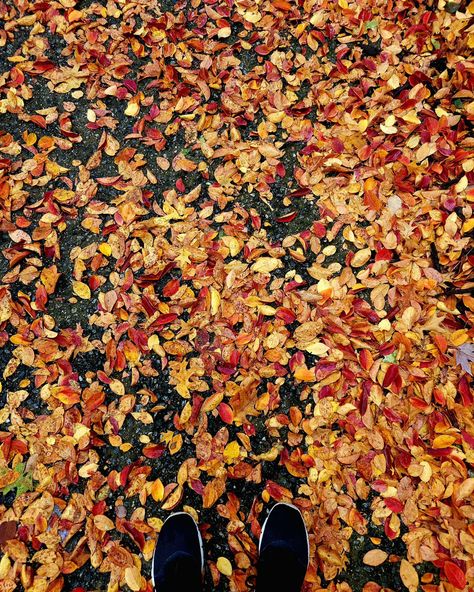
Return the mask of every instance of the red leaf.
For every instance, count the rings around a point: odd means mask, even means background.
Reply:
[[[164,286],[162,292],[164,297],[170,297],[176,293],[179,289],[180,285],[180,281],[177,279],[172,279]]]
[[[106,384],[110,384],[112,381],[112,379],[108,377],[106,373],[102,370],[98,370],[97,373],[97,378],[102,382]]]
[[[382,248],[384,249],[379,250],[376,255],[375,257],[375,261],[386,260],[391,260],[393,256],[393,254],[391,250],[386,249]]]
[[[298,197],[302,197],[307,195],[311,193],[311,190],[308,188],[302,187],[286,195],[285,197],[291,198]]]
[[[105,500],[102,500],[98,502],[92,507],[92,513],[94,516],[104,514],[106,508],[106,504]]]
[[[326,234],[326,229],[324,225],[320,222],[314,222],[312,228],[313,231],[317,238],[323,238]]]
[[[130,465],[125,467],[124,467],[120,473],[120,482],[123,488],[124,487],[125,487],[127,483],[129,473],[130,473],[132,466]]]
[[[167,447],[163,444],[151,444],[144,446],[143,451],[144,456],[151,459],[155,459],[160,458],[163,454],[166,448]]]
[[[167,313],[169,314],[164,314],[159,317],[150,325],[149,329],[153,329],[159,326],[165,325],[170,323],[177,319],[178,314],[174,313]]]
[[[394,381],[398,376],[399,374],[398,366],[393,364],[391,364],[388,369],[385,375],[382,386],[385,388],[389,387]]]
[[[267,55],[272,52],[272,48],[267,46],[268,45],[257,45],[255,48],[255,52],[260,55]]]
[[[217,409],[220,417],[224,423],[228,424],[232,424],[233,420],[233,411],[231,407],[227,404],[225,403],[220,403]]]
[[[466,577],[462,569],[455,564],[451,561],[446,561],[444,564],[444,571],[449,582],[456,588],[462,590],[466,587]]]
[[[28,445],[24,442],[16,439],[12,441],[11,447],[11,451],[15,451],[23,455],[27,453],[28,449]]]
[[[129,521],[124,521],[123,525],[137,545],[142,552],[145,544],[145,539],[143,533],[139,532]]]
[[[390,526],[390,516],[386,518],[384,525],[384,530],[386,535],[389,539],[394,540],[397,536],[397,532],[394,531]]]
[[[466,407],[470,407],[474,402],[474,398],[470,390],[469,384],[467,379],[465,375],[459,380],[458,386],[458,392],[460,393],[463,405]]]
[[[279,501],[284,500],[282,499],[288,498],[292,499],[293,497],[292,493],[286,488],[270,480],[269,479],[266,483],[265,489],[274,500]]]
[[[286,223],[290,222],[295,219],[298,214],[298,212],[296,211],[292,211],[294,212],[289,213],[278,218],[277,217],[277,222],[282,223]]]
[[[286,173],[286,170],[283,164],[282,163],[278,163],[278,164],[276,167],[276,172],[280,177],[284,177]],[[266,62],[267,65],[270,62]]]
[[[290,324],[294,322],[296,320],[296,316],[293,311],[285,307],[280,307],[277,311],[275,316],[278,318],[282,319],[286,324]]]
[[[403,503],[397,499],[395,498],[385,498],[385,504],[392,512],[396,513],[400,513],[403,511],[404,507]]]
[[[43,116],[38,115],[34,115],[30,117],[30,120],[34,122],[36,124],[43,129],[44,129],[47,127],[46,120]]]

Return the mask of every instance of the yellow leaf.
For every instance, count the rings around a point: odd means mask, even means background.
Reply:
[[[386,331],[387,331],[391,329],[391,324],[389,320],[387,319],[382,319],[378,324],[379,329]]]
[[[409,123],[417,124],[421,124],[421,121],[417,116],[415,111],[410,111],[410,112],[402,116],[403,120]]]
[[[430,464],[426,461],[421,461],[419,465],[423,467],[420,476],[421,481],[425,483],[429,482],[431,478],[432,474],[432,470]]]
[[[6,293],[4,297],[0,299],[0,323],[4,322],[10,318],[12,313],[11,302],[11,297],[9,292]]]
[[[162,482],[160,479],[156,479],[153,483],[151,489],[151,494],[154,500],[157,502],[162,500],[164,495],[164,487]]]
[[[114,393],[121,396],[125,395],[125,388],[122,382],[121,382],[117,379],[113,379],[110,384],[109,387]]]
[[[397,75],[395,74],[393,74],[387,82],[387,87],[388,85],[391,90],[398,88],[400,85],[400,81]]]
[[[418,574],[414,566],[404,559],[402,559],[400,566],[400,576],[403,583],[410,592],[416,592],[418,588],[419,580]]]
[[[25,132],[26,134],[26,136],[24,136],[25,141],[27,146],[31,146],[35,144],[37,140],[37,137],[35,133],[29,133]]]
[[[274,307],[267,305],[260,305],[258,308],[259,312],[264,315],[267,316],[272,316],[276,313],[276,309]]]
[[[217,36],[220,38],[226,38],[230,36],[231,34],[231,28],[229,27],[224,27],[218,30]]]
[[[99,515],[94,516],[93,521],[96,528],[101,531],[108,531],[114,529],[115,526],[113,521],[109,518],[103,514],[99,514]]]
[[[360,267],[364,265],[364,264],[368,262],[371,256],[371,250],[370,248],[366,248],[358,251],[354,256],[351,262],[351,266],[354,267]]]
[[[393,126],[387,126],[381,123],[380,128],[385,134],[394,134],[398,132],[397,127]]]
[[[332,287],[328,280],[326,279],[322,279],[318,281],[317,288],[317,292],[320,294],[325,294],[330,295],[331,292],[332,294]]]
[[[453,332],[450,336],[450,340],[452,345],[457,346],[459,346],[465,343],[469,339],[469,335],[467,333],[466,329],[460,329],[458,330]]]
[[[66,203],[70,201],[74,198],[75,194],[75,192],[71,190],[61,189],[55,189],[53,193],[55,199],[58,201],[62,203]]]
[[[222,557],[219,557],[216,564],[218,571],[224,575],[229,576],[233,575],[232,574],[232,566],[230,562],[227,558],[220,556]]]
[[[149,349],[153,351],[158,354],[159,353],[160,343],[159,337],[157,334],[153,334],[149,336],[147,344]]]
[[[453,436],[449,435],[441,435],[436,437],[433,441],[433,448],[437,449],[451,446],[456,440],[457,439]]]
[[[456,185],[455,186],[457,193],[460,193],[466,189],[468,185],[468,179],[466,175],[463,175]]]
[[[261,20],[262,16],[260,12],[245,11],[243,15],[244,19],[248,21],[248,22],[255,23]]]
[[[459,488],[458,495],[458,499],[463,499],[470,498],[474,492],[474,477],[470,477],[463,482]]]
[[[182,435],[178,433],[178,434],[174,435],[168,447],[171,455],[175,454],[181,449],[183,440]]]
[[[128,586],[132,591],[137,592],[141,589],[142,586],[140,570],[135,566],[129,566],[125,568],[125,581]]]
[[[471,218],[471,219],[465,222],[464,223],[462,227],[463,234],[467,234],[468,233],[472,230],[474,229],[474,218]]]
[[[7,554],[5,553],[0,561],[0,580],[5,581],[8,575],[11,568],[11,563],[9,558]]]
[[[377,566],[383,564],[389,555],[386,552],[380,549],[373,549],[364,554],[363,560],[363,564],[371,566]]]
[[[98,464],[96,463],[92,463],[92,462],[81,466],[81,467],[78,471],[79,476],[83,478],[89,478],[96,473],[98,468]]]
[[[227,235],[222,237],[222,242],[226,245],[229,250],[232,257],[234,257],[240,252],[241,248],[239,242],[235,237],[229,236],[228,237]]]
[[[312,354],[320,357],[324,355],[328,352],[329,349],[330,348],[321,342],[317,341],[313,341],[305,346],[304,350]]]
[[[61,274],[58,273],[56,265],[51,266],[42,270],[40,278],[48,294],[53,294],[55,290],[57,282]]]
[[[134,117],[138,115],[140,108],[136,101],[130,101],[127,106],[124,113],[128,116]]]
[[[211,314],[214,315],[219,311],[221,299],[219,292],[213,287],[210,287],[211,305]]]
[[[229,462],[238,458],[240,454],[240,447],[237,441],[232,441],[225,447],[223,455],[226,462]]]
[[[192,408],[190,404],[186,403],[181,412],[179,420],[181,424],[184,424],[188,422],[192,414]]]
[[[251,270],[257,273],[269,273],[277,268],[282,267],[282,262],[278,259],[271,257],[261,257],[252,265]]]
[[[73,292],[78,296],[83,299],[90,299],[91,297],[91,291],[88,285],[82,282],[78,281],[73,281]]]
[[[109,256],[112,254],[112,247],[107,243],[101,243],[99,246],[99,251],[104,255],[108,257]]]

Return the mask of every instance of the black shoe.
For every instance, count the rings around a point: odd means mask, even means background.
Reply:
[[[271,510],[263,526],[259,546],[259,556],[256,592],[299,592],[303,584],[305,575],[309,562],[309,543],[308,536],[304,521],[300,512],[295,506],[284,503],[278,503]]]
[[[204,556],[202,539],[197,525],[192,516],[184,512],[176,512],[165,521],[159,534],[152,561],[152,580],[154,589],[158,592],[201,592],[204,569]]]

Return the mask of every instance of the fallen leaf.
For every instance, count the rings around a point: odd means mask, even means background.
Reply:
[[[419,577],[417,572],[413,565],[406,560],[402,558],[400,565],[400,576],[402,581],[406,588],[411,592],[416,592],[418,589],[419,581]]]
[[[91,297],[91,291],[88,285],[82,282],[78,281],[73,281],[73,292],[78,296],[83,299],[90,299]]]

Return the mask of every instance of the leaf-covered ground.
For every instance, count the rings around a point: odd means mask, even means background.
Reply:
[[[292,501],[302,510],[310,533],[311,559],[305,591],[468,591],[474,580],[474,434],[472,380],[474,141],[471,128],[474,117],[474,2],[394,0],[130,0],[0,0],[0,592],[151,591],[150,559],[163,520],[174,510],[186,510],[199,520],[208,550],[207,581],[217,591],[250,592],[255,574],[258,535],[267,510],[276,500]]]

